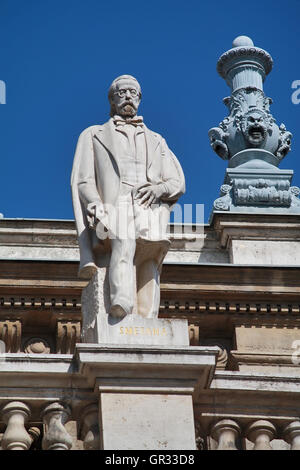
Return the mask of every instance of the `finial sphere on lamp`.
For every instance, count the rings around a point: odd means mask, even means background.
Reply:
[[[232,44],[233,47],[241,47],[246,46],[250,47],[254,46],[252,39],[247,36],[243,36],[243,35],[235,38]]]

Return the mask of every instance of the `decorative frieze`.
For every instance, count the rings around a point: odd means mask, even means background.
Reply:
[[[193,313],[200,312],[218,313],[247,314],[254,314],[258,313],[261,315],[275,315],[279,313],[282,315],[287,315],[291,314],[295,316],[300,313],[300,303],[279,303],[244,302],[246,303],[232,301],[232,302],[199,301],[189,302],[165,301],[160,307],[160,313],[179,313],[189,312]]]
[[[300,302],[289,302],[291,303],[273,302],[264,303],[260,302],[252,302],[220,301],[208,300],[202,301],[178,300],[164,300],[164,292],[162,291],[160,310],[160,314],[168,313],[201,312],[210,312],[221,313],[225,312],[234,313],[247,313],[274,314],[278,313],[283,314],[296,314],[300,313]],[[23,307],[32,310],[32,307],[41,308],[41,303],[40,299],[33,298],[30,302],[23,303],[7,299],[2,297],[2,307],[17,309]],[[63,302],[58,299],[53,299],[52,303],[44,303],[44,308],[50,308],[71,309],[71,302]],[[0,335],[1,333],[1,325],[10,322],[15,325],[16,331],[20,331],[21,325],[17,326],[18,321],[9,320],[5,321],[0,321]],[[81,301],[74,300],[72,304],[72,309],[81,310]],[[3,331],[8,332],[11,327],[6,326]],[[70,321],[71,323],[78,324],[78,321]]]
[[[288,180],[278,179],[271,180],[271,179],[262,178],[244,179],[237,178],[233,180],[233,187],[234,201],[235,205],[252,205],[279,206],[290,206],[292,198],[290,190],[290,183]]]
[[[10,308],[31,309],[48,308],[71,309],[81,309],[81,299],[63,297],[65,298],[55,297],[34,297],[30,296],[26,297],[13,297],[9,296],[5,297],[3,295],[0,299],[0,307],[5,308]]]

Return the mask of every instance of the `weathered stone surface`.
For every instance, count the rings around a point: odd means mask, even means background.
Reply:
[[[236,264],[252,264],[289,265],[298,266],[300,263],[300,243],[296,241],[283,241],[261,240],[233,240],[231,245],[232,261]]]
[[[195,435],[192,400],[191,396],[166,395],[160,394],[155,395],[114,393],[102,393],[100,397],[103,449],[108,450],[178,450],[195,450]]]
[[[237,350],[252,351],[273,351],[285,353],[293,351],[293,342],[298,340],[300,345],[300,330],[296,328],[291,329],[282,327],[273,328],[259,327],[260,328],[235,327],[235,335]]]

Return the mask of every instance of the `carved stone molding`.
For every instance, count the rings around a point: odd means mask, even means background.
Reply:
[[[193,324],[188,325],[189,331],[190,346],[215,346],[219,348],[219,354],[217,358],[216,368],[221,370],[225,369],[228,362],[228,353],[226,347],[221,343],[213,338],[209,338],[201,339],[200,336],[200,326]]]
[[[66,297],[62,298],[58,297],[36,297],[28,296],[20,297],[2,296],[0,299],[0,307],[5,308],[31,309],[50,308],[69,309],[81,309],[81,299]]]
[[[220,189],[220,197],[215,200],[214,203],[214,209],[220,211],[227,211],[229,210],[232,203],[232,198],[231,194],[232,190],[232,186],[229,184],[223,184]]]
[[[81,326],[79,321],[65,321],[61,320],[57,322],[57,339],[56,354],[73,354],[75,347],[76,343],[79,343],[80,341]]]
[[[217,70],[222,78],[226,78],[227,71],[233,61],[247,57],[248,59],[252,58],[261,61],[265,70],[264,71],[266,75],[269,74],[272,69],[273,64],[273,60],[270,54],[266,51],[260,48],[252,46],[253,47],[235,47],[229,50],[222,54],[218,61],[217,66]]]
[[[219,354],[217,358],[216,367],[217,370],[225,370],[226,367],[228,362],[228,353],[226,349],[226,348],[223,347],[223,345],[217,344],[212,344],[215,346],[219,347]]]
[[[177,313],[192,312],[194,313],[199,312],[199,313],[203,312],[217,313],[248,314],[252,315],[258,313],[260,316],[265,314],[266,316],[280,314],[280,316],[292,314],[294,316],[300,313],[300,303],[292,302],[291,303],[273,302],[264,303],[260,302],[241,302],[231,301],[225,302],[205,301],[194,302],[196,301],[186,302],[180,302],[175,300],[173,301],[165,301],[160,307],[160,311],[163,315],[164,312]]]
[[[199,326],[193,324],[189,324],[191,325],[188,325],[189,333],[190,345],[193,346],[198,346],[199,344]]]
[[[50,352],[50,346],[48,342],[42,338],[37,337],[33,337],[26,341],[26,342],[24,346],[24,351],[25,353],[34,354],[49,354]]]
[[[12,321],[14,320],[6,320],[4,321],[0,321],[0,338],[5,344],[7,354],[8,353],[15,353],[20,351],[22,326],[19,320]]]

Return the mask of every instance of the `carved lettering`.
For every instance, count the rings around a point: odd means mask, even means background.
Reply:
[[[135,327],[120,327],[119,332],[119,334],[124,335],[130,335],[141,336],[145,335],[152,336],[163,336],[167,335],[167,331],[166,328],[146,328],[138,326],[133,326]]]

